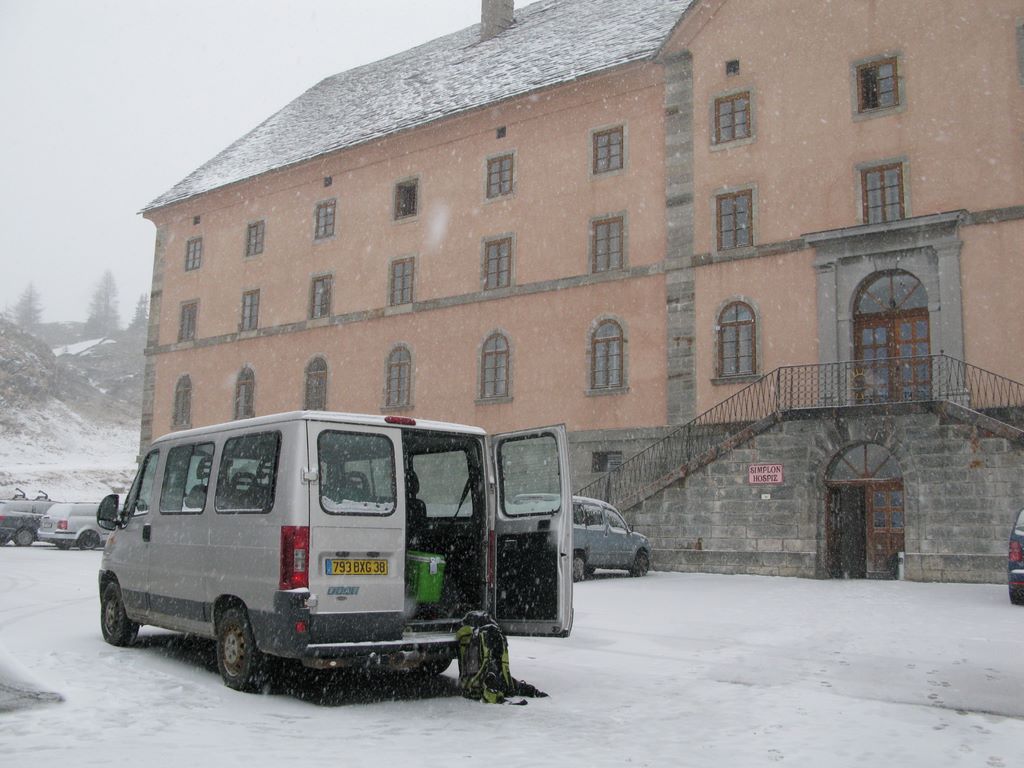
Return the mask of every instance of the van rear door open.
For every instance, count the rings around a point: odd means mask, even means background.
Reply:
[[[493,612],[507,635],[567,636],[572,625],[572,507],[567,440],[564,425],[556,426],[494,436],[489,440],[495,478],[497,508],[493,523],[492,565],[494,572]]]
[[[311,642],[352,642],[400,639],[404,623],[405,516],[404,487],[399,430],[366,425],[308,422],[308,458],[318,475],[309,485],[309,591],[317,599],[311,606]]]

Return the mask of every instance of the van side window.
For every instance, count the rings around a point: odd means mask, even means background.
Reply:
[[[396,488],[394,451],[391,440],[385,435],[325,430],[318,437],[320,505],[328,514],[361,514],[384,515],[391,514],[395,509]]]
[[[273,507],[281,441],[280,431],[248,434],[228,439],[225,443],[218,470],[215,500],[215,508],[218,513],[267,513]]]
[[[215,444],[210,443],[177,446],[169,450],[165,466],[160,501],[160,510],[162,514],[201,514],[205,506]]]
[[[125,501],[124,510],[129,516],[146,514],[152,505],[159,451],[154,449],[145,458]]]

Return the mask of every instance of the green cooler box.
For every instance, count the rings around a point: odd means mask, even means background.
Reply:
[[[440,554],[409,550],[406,556],[406,593],[412,597],[419,603],[437,603],[441,597],[444,577],[445,559]]]

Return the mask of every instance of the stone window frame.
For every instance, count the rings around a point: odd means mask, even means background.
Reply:
[[[421,207],[420,182],[419,176],[409,176],[395,182],[393,192],[393,200],[392,217],[394,222],[407,222],[416,220],[419,216]],[[413,189],[412,212],[403,212],[403,205],[407,205],[408,201],[402,199],[403,191]]]
[[[190,374],[180,375],[175,384],[171,423],[172,429],[188,429],[191,425],[191,417],[192,385]]]
[[[507,290],[515,285],[516,239],[515,233],[507,232],[483,238],[481,242],[481,268],[480,285],[482,291],[491,292]],[[507,281],[503,284],[489,285],[490,268],[490,246],[508,243],[508,258]],[[501,270],[496,273],[500,276]]]
[[[477,397],[475,401],[475,405],[489,405],[512,402],[513,397],[512,387],[513,377],[513,347],[510,334],[503,328],[495,328],[484,336],[477,348]],[[491,339],[501,338],[505,344],[505,394],[486,396],[485,391],[485,370],[487,354],[486,348]]]
[[[238,330],[241,332],[256,331],[259,327],[260,292],[259,288],[243,291],[241,306],[241,311]]]
[[[709,102],[709,143],[711,151],[718,151],[750,145],[756,141],[757,135],[757,126],[755,104],[755,89],[750,86],[734,88],[716,93]],[[747,97],[747,121],[748,135],[737,138],[722,140],[719,134],[719,124],[718,105],[724,101],[733,101],[744,95]]]
[[[904,155],[857,163],[854,168],[857,196],[858,211],[856,221],[861,224],[870,225],[876,224],[880,225],[908,219],[913,217],[911,205],[910,182],[910,160]],[[877,222],[867,222],[867,191],[865,185],[865,177],[867,173],[876,170],[880,170],[898,165],[900,172],[900,204],[902,215],[900,219],[894,219]]]
[[[414,397],[414,379],[413,372],[414,358],[411,346],[403,341],[393,345],[385,358],[383,400],[381,410],[388,412],[413,409]],[[402,396],[401,371],[398,372],[398,396],[392,399],[392,376],[393,368],[406,368],[406,383],[404,389],[404,399]],[[408,358],[405,360],[396,359],[403,351]]]
[[[303,410],[327,410],[327,397],[329,385],[330,368],[323,354],[316,354],[309,360],[304,368],[303,387]],[[315,385],[319,382],[322,399],[322,405],[311,403],[311,385]],[[312,369],[318,363],[322,364],[322,368]]]
[[[203,236],[197,236],[188,239],[186,243],[185,256],[185,272],[197,270],[202,266],[203,248]]]
[[[484,159],[484,202],[490,202],[508,199],[516,196],[518,173],[517,152],[514,148],[489,155]],[[508,184],[509,188],[507,192],[499,192],[492,195],[491,177],[492,165],[507,159],[511,162]],[[498,184],[503,185],[505,180],[501,180]]]
[[[1016,23],[1016,45],[1019,85],[1024,89],[1024,19],[1018,19]]]
[[[265,249],[266,219],[259,219],[247,223],[244,253],[245,258],[253,258],[263,254]]]
[[[758,189],[756,184],[751,183],[742,185],[723,187],[714,191],[711,200],[711,222],[713,235],[712,248],[714,254],[723,254],[733,256],[741,256],[754,253],[757,245],[758,219]],[[749,242],[745,245],[736,245],[726,248],[721,247],[720,210],[720,201],[726,198],[735,198],[743,195],[749,197],[749,206],[750,214],[749,218],[748,237]]]
[[[629,392],[629,335],[628,326],[622,317],[614,314],[602,314],[593,320],[588,328],[585,358],[586,362],[585,371],[586,380],[585,395],[590,396],[622,395]],[[616,386],[594,387],[596,334],[602,326],[610,322],[614,323],[618,326],[620,333],[620,383]]]
[[[591,128],[589,132],[589,174],[591,179],[604,178],[621,174],[627,170],[629,157],[628,146],[628,125],[624,122],[618,122]],[[605,169],[598,169],[599,145],[599,137],[618,134],[620,138],[619,166]]]
[[[856,122],[893,115],[905,111],[907,99],[904,72],[904,57],[901,51],[888,51],[850,62],[850,86],[852,119]],[[861,73],[871,68],[890,61],[895,65],[895,91],[896,103],[890,106],[874,107],[864,107],[862,103],[861,82]]]
[[[256,377],[254,367],[247,362],[239,371],[236,377],[233,405],[233,420],[255,417],[255,399]]]
[[[319,200],[314,206],[314,214],[313,218],[314,228],[313,238],[314,242],[321,242],[331,240],[336,236],[337,216],[337,197]]]
[[[628,216],[626,210],[592,217],[589,222],[588,253],[588,273],[593,274],[602,274],[626,269],[628,265]],[[614,267],[610,265],[604,269],[598,269],[596,265],[598,236],[597,230],[600,225],[612,222],[617,220],[620,225],[620,263]]]
[[[179,314],[179,325],[177,341],[180,343],[195,341],[197,334],[197,330],[199,303],[199,299],[192,299],[190,300],[181,302]],[[192,309],[190,324],[186,324],[186,317],[188,309]]]
[[[715,376],[711,380],[712,385],[724,385],[740,383],[751,383],[760,379],[763,365],[762,354],[762,319],[759,305],[753,298],[741,294],[731,296],[721,301],[716,310],[713,329],[714,365]],[[753,370],[749,372],[725,375],[722,368],[723,356],[721,330],[721,317],[728,308],[737,304],[745,305],[751,312],[753,329],[751,350],[753,362]]]
[[[308,319],[313,320],[319,320],[331,317],[333,309],[333,287],[334,277],[333,273],[319,273],[312,276],[310,284]],[[322,285],[326,286],[326,291],[321,291],[318,297],[318,287]]]
[[[415,300],[417,263],[417,258],[415,254],[396,257],[390,260],[388,268],[387,307],[393,311],[400,308],[410,309]],[[411,269],[407,287],[405,283],[405,276],[397,273],[398,267],[409,265]],[[402,285],[397,284],[398,279],[402,279]],[[406,290],[409,295],[406,301]]]

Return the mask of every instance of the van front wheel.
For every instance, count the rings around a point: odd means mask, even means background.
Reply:
[[[118,584],[112,581],[105,587],[101,596],[101,627],[103,636],[106,642],[112,645],[120,647],[130,646],[136,638],[140,625],[130,620],[125,611],[120,588]]]
[[[257,647],[247,615],[243,608],[235,607],[225,610],[217,625],[217,660],[220,673],[225,684],[232,689],[245,692],[258,692],[268,680],[266,659]]]

